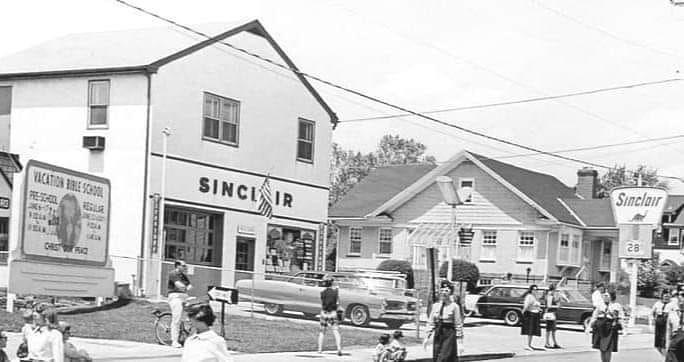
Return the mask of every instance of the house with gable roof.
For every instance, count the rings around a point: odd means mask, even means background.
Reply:
[[[327,221],[329,149],[337,117],[330,108],[258,20],[229,24],[213,24],[196,27],[211,38],[168,27],[67,35],[0,59],[0,129],[9,129],[9,150],[24,160],[36,160],[109,179],[111,183],[111,206],[109,225],[109,254],[117,282],[136,284],[147,296],[165,295],[167,275],[175,259],[184,259],[190,267],[195,294],[205,293],[208,285],[232,286],[236,279],[254,277],[272,269],[285,272],[323,268],[324,226]],[[19,250],[20,186],[13,189],[12,215],[9,223],[10,251]],[[259,189],[268,179],[272,202],[272,217],[266,219],[259,208]],[[285,66],[277,67],[235,49],[244,49]],[[0,288],[7,286],[6,267],[0,260]],[[50,241],[50,225],[43,225]],[[166,185],[162,210],[162,184]],[[84,283],[92,282],[83,274]]]
[[[374,170],[329,210],[329,217],[338,229],[337,269],[374,268],[385,259],[409,260],[417,271],[426,268],[428,247],[438,248],[440,262],[445,262],[447,240],[456,240],[451,231],[452,209],[444,201],[435,180],[439,176],[450,176],[458,187],[468,188],[471,193],[467,200],[455,208],[456,229],[472,229],[474,237],[471,243],[462,243],[452,250],[452,255],[476,263],[480,271],[482,284],[510,279],[535,281],[569,279],[591,282],[614,281],[618,270],[617,250],[618,230],[615,226],[609,201],[597,199],[597,171],[589,169],[578,170],[578,188],[568,187],[553,176],[519,167],[464,150],[441,165],[408,165],[383,167]]]

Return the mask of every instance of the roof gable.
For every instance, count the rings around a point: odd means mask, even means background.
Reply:
[[[415,164],[411,165],[402,165],[381,167],[374,169],[356,185],[340,200],[331,207],[329,211],[329,217],[335,218],[350,217],[364,217],[397,194],[416,182],[416,181],[435,168],[437,166],[430,164]]]
[[[435,177],[446,174],[465,160],[470,160],[492,176],[526,202],[535,208],[543,215],[549,219],[576,225],[582,225],[558,199],[561,198],[578,199],[573,189],[565,185],[552,176],[521,168],[466,151],[461,151],[445,163],[434,169],[371,212],[368,216],[374,216],[385,212],[394,210],[407,201],[414,195],[433,184]]]
[[[336,126],[338,118],[329,106],[270,35],[258,20],[229,25],[217,24],[201,26],[198,31],[212,37],[210,38],[169,27],[70,35],[53,40],[0,59],[0,79],[27,79],[51,76],[63,77],[77,75],[141,72],[154,73],[160,67],[206,47],[213,45],[233,35],[246,31],[262,37],[269,43],[315,99],[328,114],[332,123]]]

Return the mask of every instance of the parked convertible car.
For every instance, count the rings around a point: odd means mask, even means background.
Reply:
[[[503,319],[507,325],[516,326],[521,322],[522,316],[523,296],[527,289],[524,285],[504,285],[493,285],[479,295],[467,295],[465,301],[465,308],[467,315],[479,316],[484,318]],[[587,329],[593,309],[592,305],[578,290],[559,288],[561,299],[560,307],[557,313],[557,321],[561,323],[574,323],[581,324]],[[544,307],[545,302],[543,296],[547,289],[540,286],[535,295]]]
[[[258,280],[244,279],[237,282],[236,287],[242,300],[250,300],[252,296],[252,282],[254,286],[253,297],[255,302],[263,303],[265,311],[269,314],[279,314],[285,310],[303,313],[307,318],[312,318],[319,314],[321,306],[320,293],[323,289],[320,285],[320,281],[328,274],[336,280],[339,287],[340,304],[353,325],[360,326],[368,325],[372,321],[380,321],[386,323],[390,329],[398,329],[405,323],[414,320],[417,303],[415,298],[405,296],[402,289],[394,288],[383,288],[364,280],[358,273],[346,272],[300,272],[292,276],[283,276],[279,275],[267,276],[266,280]],[[368,274],[362,276],[369,279]]]

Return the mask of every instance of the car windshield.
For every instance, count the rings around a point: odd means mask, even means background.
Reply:
[[[581,294],[578,290],[568,289],[566,290],[560,290],[561,294],[565,297],[566,297],[569,302],[574,303],[585,303],[589,304],[590,303],[588,299]]]
[[[376,277],[367,277],[365,276],[360,278],[360,279],[367,288],[372,289],[392,288],[405,289],[406,282],[401,279],[386,278]]]

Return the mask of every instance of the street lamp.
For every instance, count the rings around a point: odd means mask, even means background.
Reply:
[[[169,127],[165,127],[162,131],[162,160],[160,193],[159,216],[160,221],[157,232],[158,232],[158,240],[159,240],[157,252],[159,256],[157,275],[159,281],[156,289],[157,295],[161,295],[161,276],[163,268],[163,264],[166,244],[164,236],[165,210],[166,184],[167,162],[167,149],[168,139],[171,134],[171,130]]]
[[[462,199],[454,185],[452,178],[447,176],[438,176],[436,180],[444,200],[447,205],[451,206],[451,222],[450,224],[451,236],[456,235],[455,229],[456,223],[456,206],[463,204]],[[448,240],[447,253],[448,266],[447,273],[447,280],[451,281],[453,270],[453,260],[451,255],[452,243],[450,239]],[[458,254],[458,247],[456,250],[456,254]]]

